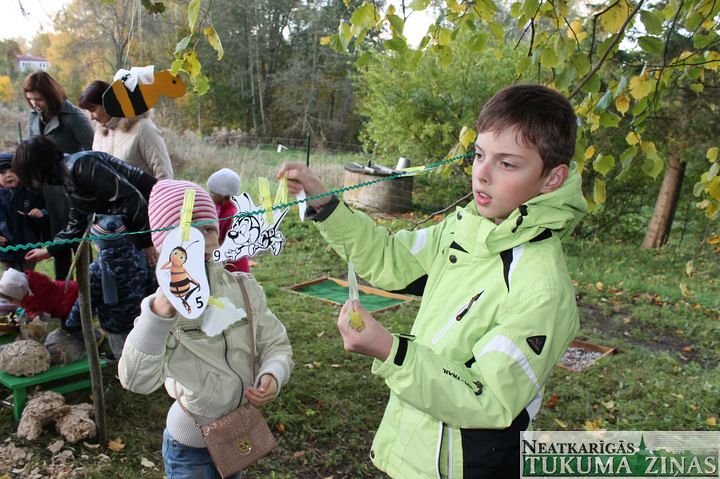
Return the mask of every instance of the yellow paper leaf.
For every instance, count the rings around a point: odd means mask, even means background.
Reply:
[[[628,111],[630,104],[630,98],[626,95],[622,95],[618,96],[615,101],[616,108],[618,112],[619,112],[623,115]]]
[[[714,245],[715,244],[720,244],[720,234],[716,234],[707,239],[708,244]]]
[[[717,425],[717,418],[714,416],[710,416],[712,417],[708,417],[706,421],[706,424],[713,427]]]

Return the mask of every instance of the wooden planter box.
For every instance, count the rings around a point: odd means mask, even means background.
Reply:
[[[616,352],[613,348],[598,345],[574,339],[563,356],[558,364],[561,368],[577,372],[583,371],[603,357]]]

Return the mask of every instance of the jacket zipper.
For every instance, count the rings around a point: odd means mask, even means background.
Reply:
[[[483,290],[470,299],[470,301],[461,307],[458,311],[443,327],[436,335],[431,341],[433,345],[440,341],[452,326],[456,323],[463,319],[463,318],[474,304],[482,295],[485,291]]]

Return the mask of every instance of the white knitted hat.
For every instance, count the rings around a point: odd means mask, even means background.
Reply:
[[[0,293],[13,299],[20,301],[29,294],[32,294],[27,277],[24,273],[11,268],[8,268],[2,275],[0,279]]]
[[[239,175],[233,171],[227,168],[222,168],[214,173],[208,178],[207,185],[210,192],[213,193],[224,196],[239,196],[241,179]]]

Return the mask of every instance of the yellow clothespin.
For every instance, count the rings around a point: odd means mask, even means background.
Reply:
[[[189,241],[190,237],[190,227],[192,219],[192,214],[194,205],[195,193],[195,189],[191,188],[185,189],[185,192],[181,212],[180,226],[181,230],[181,242]]]
[[[425,166],[414,166],[416,167],[412,167],[404,168],[398,171],[408,173],[407,177],[408,176],[411,176],[417,174],[421,172],[425,169]]]
[[[287,178],[283,175],[280,180],[276,194],[274,204],[275,206],[287,203],[288,199],[288,185]]]
[[[263,208],[265,212],[267,222],[271,225],[274,223],[274,218],[272,208],[272,197],[271,199],[269,184],[267,178],[263,177],[259,177],[258,180],[259,192],[261,197],[261,201]]]
[[[222,310],[225,306],[223,302],[211,295],[208,300],[208,304],[216,307]]]

